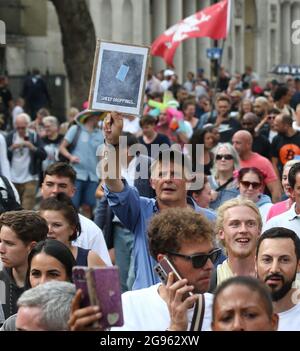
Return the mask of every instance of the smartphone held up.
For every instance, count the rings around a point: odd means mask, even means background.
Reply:
[[[171,273],[172,271],[175,281],[177,281],[183,279],[177,271],[174,266],[170,261],[167,256],[164,256],[158,263],[154,268],[155,271],[163,284],[166,285],[167,283],[169,273]],[[188,297],[194,295],[190,292],[184,296],[184,299]]]
[[[79,266],[75,266],[73,269],[73,281],[77,289],[81,289],[83,297],[81,307],[86,307],[92,305],[99,305],[102,316],[98,322],[94,327],[105,329],[115,326],[121,326],[124,324],[122,307],[120,282],[119,273],[119,269],[116,267],[95,267],[91,268]]]

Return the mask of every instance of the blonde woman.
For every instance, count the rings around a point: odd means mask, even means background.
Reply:
[[[212,190],[212,201],[209,206],[214,209],[218,208],[221,204],[230,199],[236,197],[239,193],[237,187],[237,182],[235,178],[235,173],[239,168],[239,157],[236,151],[230,143],[221,143],[217,145],[214,151],[214,165],[212,171],[212,175],[208,177],[209,182]]]

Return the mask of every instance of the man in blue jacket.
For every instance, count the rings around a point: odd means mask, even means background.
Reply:
[[[186,176],[185,167],[187,163],[186,157],[178,151],[172,151],[168,150],[164,151],[160,154],[160,158],[154,161],[151,167],[151,185],[156,193],[156,199],[140,197],[138,192],[135,187],[130,187],[126,181],[120,177],[119,173],[120,169],[119,156],[119,137],[122,131],[123,125],[122,115],[114,112],[108,114],[104,122],[104,132],[106,145],[103,151],[104,157],[102,161],[103,170],[102,174],[106,174],[104,189],[105,194],[112,209],[124,225],[135,234],[134,245],[135,281],[133,285],[133,289],[139,289],[148,287],[159,282],[159,279],[154,272],[153,268],[156,263],[154,259],[150,256],[148,243],[147,230],[148,223],[155,213],[170,207],[179,207],[183,208],[190,206],[205,216],[211,221],[215,221],[215,215],[211,211],[198,207],[192,199],[187,197],[187,185],[189,181]],[[169,162],[162,162],[167,151],[169,154]],[[109,168],[114,168],[115,172],[108,172]]]

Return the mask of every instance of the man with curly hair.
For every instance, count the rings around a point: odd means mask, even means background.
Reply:
[[[207,293],[214,261],[218,258],[220,249],[214,249],[212,225],[205,217],[189,208],[169,208],[154,216],[150,222],[148,229],[149,246],[152,257],[160,263],[166,256],[182,279],[175,280],[173,272],[169,274],[167,284],[158,283],[147,288],[132,291],[128,291],[122,295],[122,301],[124,317],[124,326],[113,330],[142,331],[189,330],[191,326],[195,309],[194,307],[202,293],[204,297],[203,308],[203,321],[197,330],[208,330],[211,322],[211,315],[212,295]],[[99,319],[99,310],[95,310],[95,305],[81,309],[74,308],[80,303],[81,293],[77,291],[69,324],[71,330],[86,330],[94,320]]]

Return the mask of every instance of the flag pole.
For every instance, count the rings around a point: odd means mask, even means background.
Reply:
[[[209,119],[211,120],[212,119],[215,106],[215,101],[217,93],[217,89],[220,79],[220,69],[222,62],[223,53],[225,44],[226,38],[224,38],[222,43],[221,52],[220,58],[217,61],[216,80],[214,85],[212,86],[213,88],[213,94],[211,104],[212,108],[211,110]]]
[[[218,86],[220,79],[220,67],[221,69],[223,55],[224,49],[226,39],[227,38],[223,39],[221,49],[221,53],[220,57],[217,61],[217,74],[215,86],[215,91],[214,95],[216,95]]]

